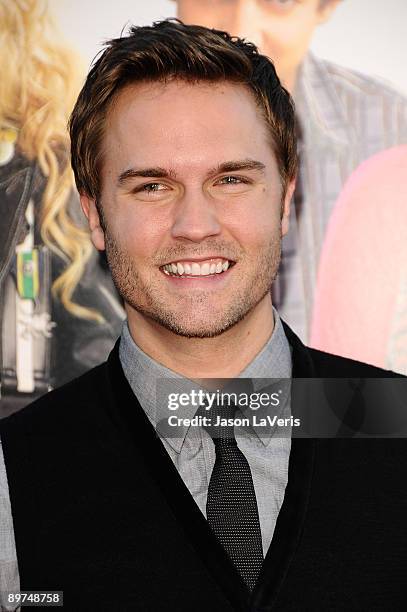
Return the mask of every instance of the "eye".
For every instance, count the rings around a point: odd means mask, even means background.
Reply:
[[[137,193],[143,192],[146,193],[154,193],[162,191],[166,191],[167,187],[161,183],[147,183],[149,184],[145,184],[138,187],[134,190]]]
[[[228,185],[243,184],[241,183],[246,184],[249,182],[248,180],[238,176],[232,175],[228,176],[226,176],[218,179],[215,184]]]
[[[172,188],[164,183],[158,182],[149,182],[134,187],[131,192],[137,200],[146,201],[157,201],[166,200],[168,196],[172,193]]]

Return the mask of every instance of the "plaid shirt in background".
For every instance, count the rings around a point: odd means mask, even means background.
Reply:
[[[407,99],[383,82],[308,55],[302,66],[294,96],[301,135],[299,146],[300,168],[296,191],[291,206],[290,229],[283,241],[282,260],[279,274],[273,286],[273,302],[282,317],[304,341],[308,343],[319,259],[328,222],[336,200],[346,180],[359,164],[377,152],[407,142]]]

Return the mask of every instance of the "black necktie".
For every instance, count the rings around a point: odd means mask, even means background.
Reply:
[[[233,406],[219,406],[211,409],[212,426],[206,429],[215,443],[216,459],[209,485],[206,509],[209,525],[221,543],[251,592],[255,584],[263,562],[262,542],[256,497],[250,467],[246,458],[238,447],[234,434],[233,425],[213,427],[218,415],[222,418],[233,419],[237,408]]]

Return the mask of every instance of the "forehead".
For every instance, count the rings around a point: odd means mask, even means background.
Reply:
[[[104,159],[112,163],[166,163],[180,161],[193,163],[216,157],[230,159],[254,156],[259,150],[266,149],[271,153],[267,126],[253,95],[246,86],[227,82],[215,83],[207,82],[191,83],[175,80],[165,83],[143,83],[128,85],[117,95],[108,112],[104,140]]]

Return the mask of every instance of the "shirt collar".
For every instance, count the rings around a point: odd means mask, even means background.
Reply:
[[[167,426],[163,428],[162,424],[168,422],[168,408],[160,398],[160,390],[167,379],[171,379],[171,392],[178,393],[188,393],[193,390],[198,391],[199,387],[196,383],[180,375],[156,361],[142,351],[132,338],[126,320],[123,325],[120,341],[119,354],[124,373],[130,385],[151,423],[172,448],[175,452],[180,453],[189,429],[186,425],[177,428],[175,437]],[[273,307],[274,321],[273,332],[264,347],[239,375],[239,378],[251,379],[253,383],[253,391],[257,392],[270,384],[270,379],[274,379],[277,385],[278,380],[291,378],[292,365],[290,347],[277,311]],[[266,447],[273,434],[273,427],[253,426],[253,430]],[[192,418],[198,409],[190,406],[179,406],[175,415],[181,419]],[[266,408],[260,408],[257,412],[259,419]],[[281,412],[285,407],[284,401],[279,408]]]

